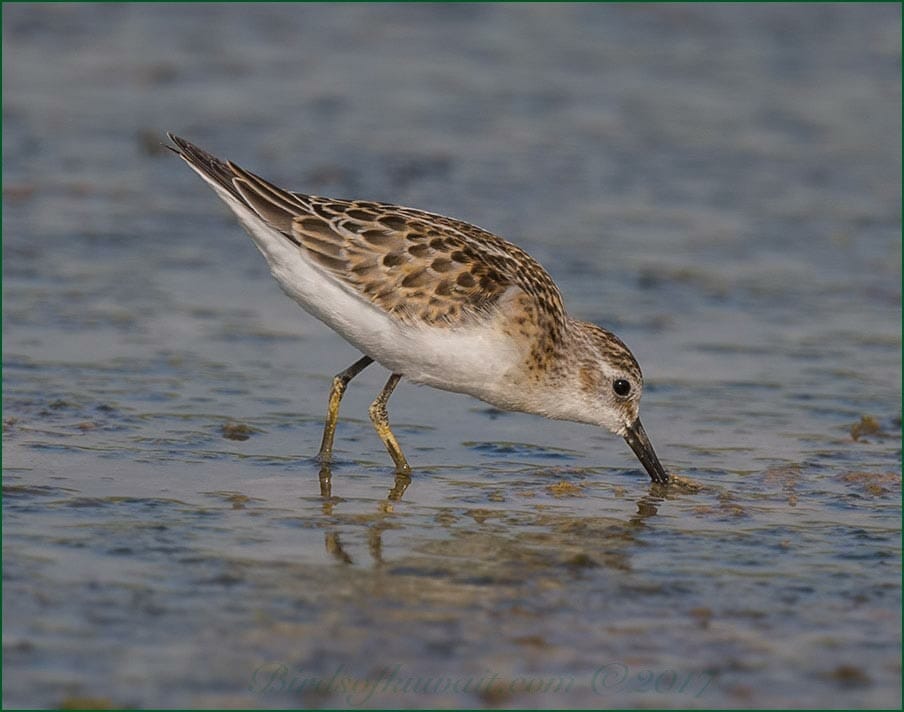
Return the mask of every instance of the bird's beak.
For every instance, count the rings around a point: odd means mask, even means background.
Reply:
[[[654,483],[667,484],[670,479],[661,464],[643,427],[639,418],[628,428],[624,437],[627,443],[645,468]]]

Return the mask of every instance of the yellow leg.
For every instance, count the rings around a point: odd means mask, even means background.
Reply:
[[[374,361],[368,356],[364,356],[349,367],[334,377],[331,388],[327,415],[320,449],[318,458],[321,463],[329,463],[331,459],[333,443],[338,417],[340,403],[348,383],[359,373]]]
[[[401,499],[411,482],[411,477],[407,474],[397,473],[395,477],[394,485],[391,489],[388,495],[389,502],[402,500]]]
[[[392,374],[380,394],[371,405],[369,409],[370,418],[378,434],[383,441],[396,466],[397,474],[408,475],[411,469],[389,425],[386,404],[394,389],[401,378],[401,374]]]

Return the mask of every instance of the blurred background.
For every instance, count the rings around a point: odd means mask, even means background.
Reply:
[[[3,4],[3,702],[5,706],[486,707],[896,707],[900,706],[901,234],[901,10],[899,4],[21,4]],[[314,461],[331,377],[358,357],[354,349],[283,296],[253,245],[211,191],[161,144],[170,130],[291,190],[399,203],[468,220],[518,243],[541,261],[560,285],[571,313],[614,330],[631,346],[646,374],[643,421],[666,467],[697,484],[683,491],[655,492],[622,440],[587,427],[496,411],[472,399],[403,384],[391,402],[391,419],[415,472],[404,498],[390,501],[391,466],[366,412],[386,373],[372,367],[353,382],[343,403],[331,497],[322,497]]]

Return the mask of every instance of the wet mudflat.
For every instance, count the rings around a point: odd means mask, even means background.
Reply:
[[[894,6],[205,6],[4,5],[3,240],[3,701],[6,706],[357,706],[892,707],[900,705],[901,489],[900,7]],[[646,373],[643,419],[665,465],[695,486],[653,488],[622,440],[591,428],[498,411],[465,397],[402,384],[390,404],[391,421],[415,471],[403,497],[366,411],[386,376],[374,366],[356,379],[344,399],[328,495],[315,462],[331,375],[358,358],[355,351],[283,296],[250,241],[198,179],[157,144],[169,129],[296,190],[401,203],[470,220],[518,242],[558,280],[572,314],[612,328],[632,347]]]

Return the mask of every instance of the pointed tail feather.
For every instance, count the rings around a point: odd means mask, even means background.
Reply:
[[[297,244],[297,240],[291,235],[291,224],[294,217],[310,213],[310,207],[293,194],[283,190],[254,174],[229,161],[222,161],[186,140],[171,133],[167,134],[177,147],[168,147],[216,187],[221,187],[244,207],[249,208],[259,217]]]
[[[243,200],[233,182],[236,175],[225,162],[210,154],[186,140],[168,132],[168,137],[172,140],[176,147],[168,147],[197,171],[210,179],[237,199]]]

